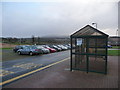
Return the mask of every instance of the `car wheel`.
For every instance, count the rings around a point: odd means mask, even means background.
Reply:
[[[21,52],[19,50],[18,54],[21,55]]]
[[[28,54],[31,56],[34,54],[31,52]]]

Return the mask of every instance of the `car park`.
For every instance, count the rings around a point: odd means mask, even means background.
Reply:
[[[24,54],[34,55],[35,54],[42,54],[53,53],[59,51],[66,50],[70,49],[70,45],[19,45],[15,47],[14,46],[13,51],[18,53],[19,55]]]
[[[19,55],[24,54],[28,54],[32,56],[32,55],[36,54],[40,54],[41,51],[36,47],[34,46],[23,46],[22,48],[17,51],[17,52]]]

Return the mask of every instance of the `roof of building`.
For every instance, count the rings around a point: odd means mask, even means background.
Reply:
[[[89,25],[86,25],[86,26],[77,31],[70,36],[108,36],[106,37],[110,36],[97,29]]]

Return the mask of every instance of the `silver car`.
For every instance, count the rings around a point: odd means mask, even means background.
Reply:
[[[63,50],[67,50],[67,47],[66,47],[62,45],[56,45]]]
[[[50,50],[43,47],[43,46],[37,45],[39,46],[36,46],[40,51],[41,49],[43,54],[50,53]]]
[[[17,51],[17,52],[19,55],[24,54],[28,54],[32,56],[32,55],[36,54],[40,54],[41,52],[37,47],[33,46],[23,46],[22,48]]]

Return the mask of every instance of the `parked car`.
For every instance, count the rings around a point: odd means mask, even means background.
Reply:
[[[28,54],[32,56],[32,55],[36,54],[40,54],[41,51],[36,47],[34,46],[23,46],[22,48],[17,51],[17,52],[19,55],[24,54]]]
[[[63,50],[67,50],[67,47],[66,47],[62,45],[56,45],[59,47]]]
[[[108,48],[112,48],[112,46],[110,45],[108,45]]]
[[[15,53],[20,49],[21,49],[25,46],[29,46],[27,45],[18,45],[14,47],[13,50]]]
[[[62,45],[68,48],[66,49],[70,49],[71,48],[70,45]]]
[[[39,45],[37,46],[36,47],[41,50],[43,54],[50,53],[50,50],[46,48],[45,48],[42,46]]]
[[[42,46],[50,50],[50,53],[52,53],[56,52],[56,50],[52,48],[50,48],[50,47],[46,45]]]
[[[57,51],[61,51],[62,49],[54,45],[51,45],[48,47],[53,48]]]
[[[68,48],[71,49],[71,45],[69,44],[68,43]]]

